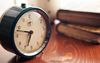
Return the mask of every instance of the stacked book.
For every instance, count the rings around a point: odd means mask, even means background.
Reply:
[[[61,21],[62,22],[57,25],[57,31],[62,34],[66,36],[67,36],[77,39],[92,43],[100,43],[100,14],[99,13],[85,12],[77,11],[63,10],[58,10],[57,15],[57,19]]]

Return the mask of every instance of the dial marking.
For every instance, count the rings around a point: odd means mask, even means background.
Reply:
[[[18,26],[18,29],[21,29],[21,26]]]
[[[21,42],[19,42],[19,45],[21,45]]]
[[[43,26],[43,32],[45,30],[45,26]]]
[[[33,46],[30,46],[31,51],[33,48]]]
[[[25,44],[24,48],[26,49],[27,46]]]
[[[38,40],[36,44],[39,45],[39,44]]]
[[[30,26],[32,25],[32,22],[28,22],[27,25]]]
[[[39,22],[42,23],[42,21]]]
[[[20,35],[16,34],[16,38],[20,37],[18,36]]]

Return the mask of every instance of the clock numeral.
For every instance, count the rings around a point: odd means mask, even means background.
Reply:
[[[21,42],[19,42],[19,45],[21,45]]]
[[[18,36],[20,35],[16,34],[16,38],[20,37]]]
[[[30,46],[31,51],[33,48],[33,46]]]
[[[24,48],[26,49],[27,46],[25,44]]]
[[[32,22],[28,22],[27,25],[30,26],[31,26]]]
[[[35,43],[38,45],[39,45],[39,42]]]
[[[42,23],[42,21],[39,22]]]
[[[21,29],[21,26],[18,26],[18,29]]]
[[[45,30],[45,26],[43,26],[43,32]]]

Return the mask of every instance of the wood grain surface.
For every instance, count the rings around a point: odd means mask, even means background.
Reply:
[[[0,46],[0,63],[100,63],[100,45],[94,45],[89,43],[83,42],[85,41],[80,41],[72,38],[66,37],[57,33],[55,30],[55,26],[53,26],[52,33],[49,43],[43,52],[37,56],[32,59],[28,60],[21,59],[21,58],[19,59],[13,54],[6,51]]]

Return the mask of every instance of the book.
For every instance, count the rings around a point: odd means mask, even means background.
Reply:
[[[64,35],[70,37],[81,40],[92,43],[100,43],[100,36],[97,34],[92,33],[79,29],[68,25],[64,23],[59,23],[61,24],[58,24],[56,28],[57,32],[59,32],[59,33]]]
[[[100,27],[87,26],[81,25],[71,24],[67,24],[67,26],[73,27],[79,29],[93,33],[98,34],[100,35]]]
[[[100,27],[100,13],[87,12],[77,11],[73,11],[60,9],[60,10],[57,11],[56,18],[60,20],[61,22],[75,24],[79,24],[89,26]]]

